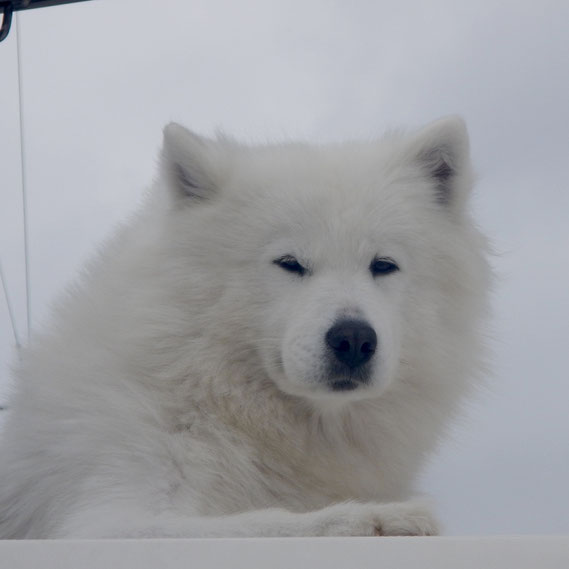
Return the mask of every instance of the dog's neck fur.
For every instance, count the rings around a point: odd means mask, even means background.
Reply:
[[[398,500],[407,498],[418,465],[409,463],[418,454],[408,446],[424,445],[424,441],[405,445],[406,432],[404,427],[397,435],[403,439],[396,455],[387,456],[385,450],[394,446],[384,438],[391,432],[384,424],[393,420],[392,413],[388,412],[390,398],[353,402],[331,409],[320,409],[313,403],[282,393],[266,375],[259,370],[252,370],[246,375],[238,365],[218,367],[216,376],[191,377],[179,383],[172,393],[177,406],[177,425],[172,427],[178,431],[191,430],[194,422],[205,422],[214,430],[217,424],[224,424],[219,432],[230,432],[246,446],[256,449],[260,461],[277,466],[284,472],[294,473],[296,479],[316,494],[324,494],[327,500]],[[393,413],[398,411],[393,404]]]

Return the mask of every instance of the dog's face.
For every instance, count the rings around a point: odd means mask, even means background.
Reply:
[[[319,401],[348,401],[379,396],[394,380],[413,342],[415,350],[423,335],[438,334],[444,301],[443,282],[452,268],[449,259],[460,252],[462,235],[455,230],[470,185],[465,130],[460,122],[447,119],[411,137],[398,137],[377,143],[329,147],[289,146],[254,149],[235,147],[232,143],[205,141],[175,126],[166,132],[165,174],[177,191],[176,198],[193,204],[187,210],[188,233],[210,286],[224,289],[220,315],[236,344],[252,345],[267,375],[283,392]]]
[[[389,237],[389,213],[374,209],[364,195],[357,196],[357,191],[317,192],[313,181],[292,205],[279,203],[279,218],[272,223],[273,233],[259,255],[257,287],[260,295],[268,301],[257,324],[261,328],[259,352],[268,373],[284,392],[319,399],[339,399],[345,401],[378,395],[392,380],[400,359],[402,304],[408,284],[409,261],[404,245]]]

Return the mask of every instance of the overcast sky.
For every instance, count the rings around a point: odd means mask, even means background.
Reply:
[[[448,534],[569,533],[569,148],[569,2],[561,0],[400,1],[224,0],[98,0],[20,13],[29,213],[33,328],[41,325],[50,302],[117,221],[133,210],[144,188],[152,181],[163,124],[173,119],[207,135],[219,127],[242,140],[259,142],[296,136],[316,142],[375,136],[392,126],[415,127],[449,113],[460,113],[468,123],[479,182],[474,206],[480,224],[491,238],[497,254],[493,262],[500,277],[495,289],[492,343],[495,354],[492,379],[425,474],[423,488],[434,496]],[[21,335],[25,337],[25,297],[20,179],[16,27],[0,48],[0,255]],[[15,358],[7,308],[0,295],[0,402],[5,399],[9,363]]]

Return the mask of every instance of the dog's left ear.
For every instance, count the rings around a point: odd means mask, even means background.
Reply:
[[[466,126],[463,120],[457,116],[451,116],[436,121],[421,129],[413,138],[411,145],[413,158],[427,176],[432,180],[435,191],[435,198],[437,202],[448,207],[456,207],[463,203],[467,197],[472,185],[472,176],[469,153],[469,141]]]
[[[161,162],[162,172],[165,182],[173,196],[187,203],[191,203],[208,199],[214,194],[217,186],[216,179],[219,174],[218,170],[216,146],[216,142],[196,134],[177,123],[170,123],[164,129],[164,138]]]

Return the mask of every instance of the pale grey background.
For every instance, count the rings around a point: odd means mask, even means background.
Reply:
[[[247,142],[298,136],[315,142],[374,135],[392,126],[416,126],[451,112],[466,118],[471,134],[473,158],[480,176],[475,204],[478,219],[499,253],[493,261],[500,277],[494,297],[493,343],[495,354],[493,379],[424,475],[423,490],[434,495],[448,534],[569,533],[569,354],[569,59],[569,3],[564,0],[470,1],[345,2],[308,0],[251,1],[209,0],[99,0],[29,12],[20,15],[28,176],[33,325],[37,328],[45,318],[49,303],[118,220],[131,211],[153,176],[163,123],[175,119],[207,135],[219,127]],[[0,48],[0,252],[21,335],[25,336],[25,311],[17,91],[16,28]],[[6,399],[9,364],[15,357],[6,304],[0,296],[0,402]]]

